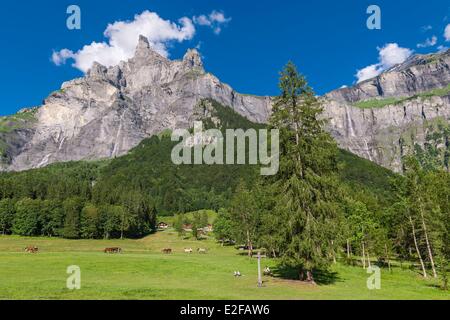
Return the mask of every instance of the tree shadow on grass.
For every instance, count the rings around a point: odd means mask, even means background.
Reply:
[[[341,280],[337,272],[335,272],[328,270],[314,270],[313,274],[315,283],[318,285],[328,285],[333,284]],[[285,266],[280,265],[273,270],[273,276],[277,278],[288,280],[295,280],[299,281],[299,274],[297,269]]]

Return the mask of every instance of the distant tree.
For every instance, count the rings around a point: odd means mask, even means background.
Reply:
[[[221,208],[218,212],[218,216],[214,222],[214,234],[216,239],[222,243],[222,247],[223,246],[225,240],[233,240],[233,235],[232,237],[233,231],[232,222],[230,216],[230,215],[225,209]]]
[[[177,231],[179,236],[184,236],[185,233],[184,226],[186,219],[183,214],[176,214],[174,218],[174,229]]]
[[[41,234],[45,236],[59,236],[64,225],[64,213],[61,207],[62,207],[61,202],[57,200],[44,200],[41,204],[41,208],[40,213],[39,220],[41,228]]]
[[[450,187],[448,187],[449,178],[447,173],[437,168],[428,168],[428,171],[423,169],[417,159],[413,156],[409,156],[404,159],[405,178],[394,181],[394,189],[397,200],[393,207],[403,209],[403,213],[398,211],[403,219],[398,222],[398,229],[408,231],[416,256],[420,263],[423,275],[426,279],[427,275],[426,261],[428,260],[435,278],[439,275],[436,261],[438,257],[448,258],[448,244],[447,240],[448,232],[448,224],[447,219],[449,206],[447,202],[450,196]],[[409,244],[405,240],[405,246]],[[405,235],[402,238],[407,239]]]
[[[0,230],[3,235],[8,234],[11,232],[11,227],[12,229],[14,219],[15,211],[14,201],[12,199],[6,198],[0,200]]]
[[[426,187],[426,175],[415,158],[412,157],[405,159],[406,177],[406,191],[408,210],[410,214],[410,218],[420,226],[425,244],[426,244],[426,250],[432,269],[433,275],[436,279],[437,273],[435,263],[434,249],[432,243],[432,234],[434,230],[431,227],[434,221],[433,220],[437,218],[439,209],[430,197],[430,195]]]
[[[201,214],[200,221],[200,225],[202,228],[207,227],[209,223],[208,214],[206,210],[203,210],[199,213]]]
[[[81,221],[80,226],[81,230],[81,237],[87,239],[94,239],[100,237],[100,211],[95,205],[87,203],[83,208],[81,214]]]
[[[361,202],[349,199],[347,200],[346,221],[347,221],[350,233],[350,240],[354,247],[359,247],[360,249],[362,265],[364,269],[371,266],[370,253],[372,235],[374,234],[377,227],[376,223],[373,219],[373,213],[369,212],[365,204]]]
[[[232,223],[234,237],[237,241],[245,243],[248,248],[248,255],[250,258],[253,254],[254,245],[257,239],[258,231],[258,227],[260,224],[260,217],[255,199],[251,191],[247,189],[245,182],[241,180],[235,192],[235,194],[231,202],[231,206],[229,210]]]
[[[64,227],[62,231],[62,237],[69,239],[79,239],[81,231],[81,212],[84,206],[83,199],[78,197],[72,197],[64,200],[63,204],[63,208],[65,216],[64,223]]]
[[[14,234],[25,236],[35,236],[40,235],[39,215],[40,213],[40,204],[41,204],[39,200],[33,200],[28,198],[24,198],[16,203],[16,207],[15,209],[16,213],[13,224],[12,230]]]

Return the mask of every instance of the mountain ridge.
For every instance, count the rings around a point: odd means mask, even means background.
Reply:
[[[140,36],[134,57],[110,68],[95,63],[85,76],[63,83],[60,89],[45,99],[43,105],[30,111],[22,110],[22,115],[30,112],[34,115],[33,119],[20,122],[3,117],[1,123],[4,128],[0,132],[0,149],[2,156],[1,171],[19,171],[41,167],[57,162],[114,158],[125,154],[144,139],[168,129],[186,129],[192,126],[195,106],[204,99],[212,99],[228,107],[255,123],[266,123],[270,115],[273,98],[239,94],[212,74],[205,71],[200,55],[197,50],[190,48],[181,60],[170,60],[153,51],[146,37]],[[448,123],[450,119],[450,92],[443,90],[450,82],[450,50],[441,53],[415,56],[372,79],[367,80],[352,87],[335,90],[320,98],[324,106],[324,117],[330,119],[327,128],[342,148],[394,171],[402,171],[402,157],[413,150],[416,144],[424,147],[430,130],[429,125],[439,121]],[[357,103],[363,102],[369,105],[374,101],[378,104],[386,104],[381,108],[360,108]],[[445,92],[441,95],[423,94],[437,89]]]

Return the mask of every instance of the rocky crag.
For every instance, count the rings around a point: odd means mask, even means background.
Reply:
[[[182,60],[169,60],[152,50],[144,37],[140,37],[135,56],[117,66],[108,68],[96,63],[84,77],[64,83],[59,91],[52,93],[39,108],[21,110],[17,115],[0,118],[0,151],[2,155],[0,169],[4,171],[18,171],[45,166],[52,163],[76,160],[91,160],[121,156],[137,145],[144,139],[167,129],[191,128],[196,106],[204,99],[212,99],[232,109],[254,122],[263,123],[270,117],[272,98],[240,94],[211,74],[205,71],[199,53],[195,50],[189,50]],[[449,124],[450,115],[450,51],[444,53],[422,56],[416,56],[373,79],[368,80],[352,87],[334,91],[321,98],[324,104],[324,116],[330,120],[328,128],[341,147],[393,170],[401,171],[401,156],[410,151],[415,144],[423,145],[430,130],[434,130],[437,123]]]
[[[398,172],[402,170],[402,157],[412,152],[416,145],[422,147],[427,143],[427,138],[431,133],[441,135],[442,148],[448,148],[448,135],[447,130],[450,120],[450,51],[429,55],[418,55],[372,79],[363,82],[349,88],[343,88],[332,92],[323,97],[325,108],[325,116],[330,119],[329,129],[341,147],[354,153]]]

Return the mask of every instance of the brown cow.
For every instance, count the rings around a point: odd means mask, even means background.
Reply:
[[[34,254],[38,253],[38,249],[39,251],[38,247],[34,246],[29,246],[24,249],[25,251],[25,252]]]
[[[168,248],[164,249],[162,251],[163,254],[171,254],[172,253],[172,249]]]
[[[118,253],[122,253],[122,249],[118,247],[113,247],[115,248],[108,248],[104,249],[104,253],[110,253],[114,254]]]

